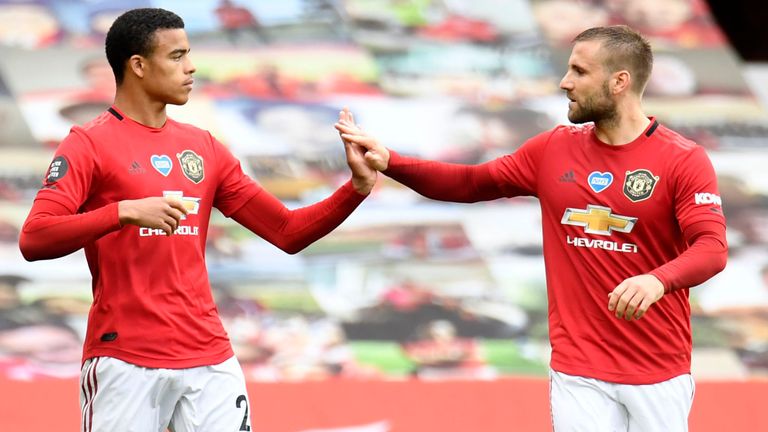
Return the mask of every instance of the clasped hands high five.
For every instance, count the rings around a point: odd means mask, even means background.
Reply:
[[[378,171],[383,171],[387,169],[390,156],[388,149],[382,145],[372,136],[363,131],[356,123],[353,115],[348,108],[344,108],[339,114],[339,121],[333,126],[338,130],[343,141],[347,152],[348,162],[350,159],[350,152],[356,153],[356,155],[362,158],[367,166],[372,169]]]

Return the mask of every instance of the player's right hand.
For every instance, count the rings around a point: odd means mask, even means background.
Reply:
[[[619,284],[615,288],[609,295],[608,310],[614,312],[617,318],[629,321],[634,319],[637,320],[643,317],[652,305],[662,298],[665,291],[663,283],[655,276],[648,274],[643,274],[626,279]]]
[[[344,107],[344,110],[340,113],[339,120],[334,126],[339,132],[342,139],[347,143],[351,142],[365,149],[364,157],[367,164],[372,168],[378,171],[383,171],[387,169],[390,157],[389,150],[378,142],[375,138],[364,131],[355,123],[354,117],[348,109]]]
[[[163,230],[169,237],[178,228],[179,222],[184,215],[188,214],[188,211],[180,200],[174,197],[151,197],[137,200],[123,200],[118,203],[118,212],[121,225],[131,224],[143,227]]]

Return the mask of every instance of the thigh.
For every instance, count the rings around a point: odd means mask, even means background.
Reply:
[[[81,371],[80,390],[81,416],[81,432],[163,432],[169,421],[179,395],[173,388],[173,371],[162,369],[150,369],[136,366],[111,357],[97,357],[86,361]]]
[[[688,416],[692,405],[695,389],[694,381],[690,374],[685,374],[657,384],[634,386],[622,386],[620,393],[621,400],[627,408],[629,413],[629,432],[638,432],[662,430],[672,432],[688,432]]]
[[[615,385],[594,379],[569,375],[550,370],[550,403],[553,427],[555,432],[592,432],[596,431],[615,432],[627,432],[627,413],[624,407],[616,400]]]
[[[185,371],[185,390],[175,409],[171,422],[171,430],[175,432],[204,432],[209,431],[228,432],[251,431],[251,426],[249,401],[242,370],[236,358],[232,357],[221,364],[190,369]]]

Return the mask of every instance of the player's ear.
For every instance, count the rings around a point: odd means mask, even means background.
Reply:
[[[145,60],[142,56],[138,55],[132,55],[128,60],[128,70],[132,72],[139,78],[143,78],[145,71]]]
[[[631,76],[628,70],[619,70],[613,74],[611,81],[611,91],[613,94],[617,94],[621,93],[626,90],[629,90],[631,83]]]

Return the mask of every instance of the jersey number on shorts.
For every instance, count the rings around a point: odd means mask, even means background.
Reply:
[[[251,431],[251,427],[248,424],[248,416],[249,412],[247,399],[245,395],[239,395],[236,400],[236,407],[239,408],[241,407],[241,403],[245,402],[245,411],[241,425],[239,431]]]

